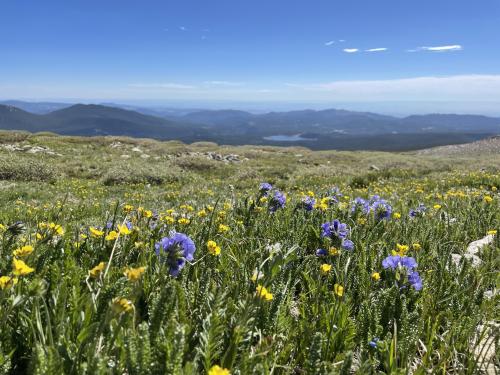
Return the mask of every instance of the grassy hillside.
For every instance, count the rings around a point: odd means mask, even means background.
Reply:
[[[0,134],[0,314],[0,368],[3,373],[134,374],[259,374],[479,373],[498,370],[498,264],[500,244],[496,231],[500,226],[500,155],[475,148],[473,153],[446,154],[438,149],[428,154],[330,151],[314,152],[304,148],[283,148],[264,146],[219,146],[207,142],[191,144],[115,137],[62,137],[47,133],[4,132]],[[488,244],[473,252],[466,250],[470,242],[484,238]]]

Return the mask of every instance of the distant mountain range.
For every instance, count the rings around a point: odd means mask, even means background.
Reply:
[[[94,105],[55,103],[36,103],[10,101],[0,104],[0,129],[23,130],[32,132],[49,131],[61,134],[90,136],[99,135],[113,135],[162,139],[174,139],[189,143],[197,141],[212,141],[220,144],[299,145],[314,149],[365,150],[411,150],[443,145],[469,142],[500,134],[500,118],[472,115],[439,114],[417,115],[399,118],[372,113],[332,109],[318,111],[310,110],[257,114],[234,110],[192,110],[169,108],[146,108],[114,104]]]

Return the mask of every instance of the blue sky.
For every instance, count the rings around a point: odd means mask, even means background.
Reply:
[[[108,100],[165,102],[174,101],[305,102],[309,103],[424,102],[466,103],[467,108],[482,108],[490,102],[500,103],[500,0],[433,0],[405,1],[399,0],[301,1],[279,0],[227,1],[191,0],[173,1],[17,0],[3,2],[0,23],[0,98],[48,100]]]

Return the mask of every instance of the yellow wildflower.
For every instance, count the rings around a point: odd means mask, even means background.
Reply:
[[[392,250],[392,255],[394,255],[405,256],[405,255],[409,249],[409,246],[407,245],[402,245],[398,243],[396,246],[396,249],[398,250]]]
[[[136,268],[128,268],[124,271],[124,275],[129,279],[127,280],[134,282],[139,280],[146,269],[146,267],[140,267]]]
[[[92,237],[98,238],[103,236],[104,235],[104,231],[98,229],[93,227],[90,227],[89,230],[91,234]]]
[[[180,218],[178,221],[179,224],[182,225],[188,225],[190,222],[190,220],[186,218]]]
[[[267,197],[261,197],[259,200],[260,203],[267,203],[268,200]]]
[[[226,225],[222,224],[219,224],[218,231],[220,233],[224,233],[229,231],[230,229],[230,227]]]
[[[18,280],[17,278],[13,278],[9,276],[1,276],[0,279],[0,289],[4,290],[7,289],[8,289],[14,285],[17,284]]]
[[[121,235],[128,235],[132,232],[131,231],[127,226],[128,225],[117,225],[118,230]]]
[[[213,365],[208,372],[208,375],[229,375],[231,374],[229,370],[221,367],[217,365]]]
[[[393,217],[394,219],[399,220],[401,217],[401,213],[397,212],[396,211],[393,215]]]
[[[13,270],[13,274],[17,276],[22,276],[26,275],[35,271],[35,270],[27,265],[24,261],[13,258],[13,262],[12,264]]]
[[[487,233],[487,235],[491,235],[495,236],[497,234],[497,230],[488,230]]]
[[[483,201],[486,203],[490,203],[494,200],[493,199],[491,196],[487,195],[485,197],[484,195]]]
[[[113,241],[117,239],[118,238],[118,234],[115,230],[111,231],[106,235],[105,240],[108,241]]]
[[[124,298],[115,298],[113,301],[112,306],[113,310],[118,314],[120,314],[124,312],[128,312],[132,311],[134,307],[133,303],[129,300]]]
[[[167,224],[171,225],[175,223],[175,218],[171,216],[166,216],[164,219],[164,220]]]
[[[340,251],[335,247],[330,247],[329,250],[329,254],[333,256],[336,256],[340,254]]]
[[[221,251],[221,249],[217,244],[215,241],[209,240],[207,243],[207,248],[210,254],[211,254],[215,256],[219,255]]]
[[[342,297],[344,293],[344,287],[341,285],[336,283],[335,285],[334,283],[334,292],[337,296]]]
[[[64,230],[61,225],[53,223],[50,223],[49,226],[50,229],[55,233],[61,236],[64,234]]]
[[[436,210],[438,210],[442,208],[443,207],[439,204],[436,204],[432,207]]]
[[[380,274],[381,273],[375,272],[371,275],[372,280],[376,281],[380,280],[381,277]]]
[[[323,264],[320,266],[320,270],[323,275],[324,275],[328,274],[331,270],[332,266],[328,264]]]
[[[412,245],[412,249],[416,251],[417,251],[421,250],[422,246],[418,243],[413,243]]]
[[[256,286],[257,296],[267,301],[271,301],[273,298],[273,294],[269,293],[269,292],[264,286],[260,285]]]
[[[13,255],[16,257],[25,257],[31,254],[33,251],[34,250],[32,246],[30,245],[26,245],[13,251]]]
[[[198,217],[202,218],[207,216],[207,213],[205,209],[203,209],[199,211],[198,210],[197,215]]]
[[[365,225],[367,221],[365,217],[359,217],[357,220],[357,224],[361,225]]]
[[[124,206],[123,210],[128,213],[129,212],[130,212],[135,208],[131,205],[128,204]]]
[[[104,262],[100,262],[99,264],[90,270],[89,271],[89,275],[94,278],[96,278],[100,276],[106,265],[106,263]]]

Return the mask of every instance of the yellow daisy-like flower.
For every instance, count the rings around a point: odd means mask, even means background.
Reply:
[[[226,225],[222,224],[219,224],[218,231],[220,233],[224,233],[229,231],[230,229],[230,227]]]
[[[26,245],[13,251],[13,255],[16,257],[25,257],[29,255],[33,252],[34,248],[30,245]]]
[[[104,235],[104,231],[98,229],[93,227],[90,227],[89,230],[92,237],[97,238],[102,237]]]
[[[51,223],[50,222],[49,227],[52,231],[58,235],[62,236],[64,234],[64,230],[61,225],[53,223]]]
[[[209,240],[207,243],[207,248],[209,253],[215,256],[217,256],[221,253],[221,249],[217,244],[215,241]]]
[[[105,268],[106,264],[105,262],[100,262],[99,264],[90,270],[89,271],[89,275],[94,278],[95,278],[99,277],[102,272]]]
[[[439,204],[436,204],[432,207],[436,210],[438,210],[442,208],[443,207]]]
[[[131,232],[131,230],[125,225],[117,225],[118,230],[121,235],[129,235]]]
[[[364,217],[359,217],[357,220],[357,224],[361,225],[365,225],[367,221],[368,220]]]
[[[134,307],[133,302],[125,298],[115,298],[112,303],[112,307],[114,311],[118,314],[120,314],[124,312],[128,312],[132,311]]]
[[[188,225],[190,222],[190,220],[186,218],[180,218],[178,221],[179,224],[182,225]]]
[[[231,374],[229,370],[221,367],[217,365],[213,365],[208,372],[208,375],[229,375]]]
[[[35,271],[35,270],[27,265],[24,261],[13,258],[13,262],[12,264],[13,270],[13,274],[17,276],[22,276],[26,275]]]
[[[338,284],[334,284],[334,292],[337,296],[342,297],[344,293],[344,287],[342,285]]]
[[[328,264],[322,264],[320,267],[321,274],[325,275],[329,273],[331,270],[332,266]]]
[[[335,247],[330,247],[329,250],[329,254],[333,256],[338,256],[340,253],[339,249]]]
[[[273,294],[270,293],[264,286],[260,285],[259,284],[256,288],[258,298],[259,297],[267,301],[271,301],[273,298]]]
[[[203,218],[207,216],[207,213],[205,209],[203,209],[199,211],[198,210],[197,215],[198,217]]]
[[[380,280],[381,277],[380,274],[381,273],[375,272],[371,275],[372,280],[376,281]]]
[[[393,217],[394,219],[399,220],[401,217],[401,213],[397,212],[395,212],[394,214],[393,212]]]
[[[113,241],[117,239],[118,238],[118,234],[115,230],[111,231],[106,235],[105,240],[108,241]]]
[[[151,210],[145,210],[143,213],[146,218],[151,218],[153,214]]]
[[[491,196],[487,195],[485,197],[484,195],[483,201],[486,203],[490,203],[494,200],[493,199]]]
[[[412,249],[416,251],[420,251],[422,247],[419,243],[413,243],[412,245]]]
[[[18,280],[17,278],[13,278],[9,276],[1,276],[0,279],[0,289],[4,290],[7,289],[11,288],[13,285],[17,284]]]
[[[175,223],[175,218],[171,216],[166,216],[165,215],[164,220],[167,224],[172,225]]]
[[[491,235],[495,236],[497,234],[497,230],[488,230],[487,233],[487,235]]]
[[[146,269],[146,267],[139,267],[137,268],[128,268],[124,271],[124,275],[128,278],[129,281],[135,282],[139,280],[142,276]]]
[[[409,249],[409,246],[407,245],[402,245],[398,243],[396,246],[396,250],[392,250],[392,255],[394,255],[405,256],[405,255]]]
[[[128,204],[124,206],[123,209],[124,211],[128,213],[129,212],[130,212],[135,208],[131,205]]]

